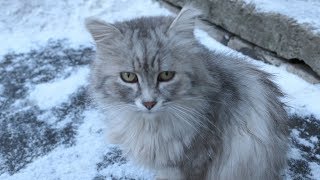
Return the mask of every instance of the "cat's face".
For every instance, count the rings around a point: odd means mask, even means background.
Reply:
[[[201,92],[197,89],[201,81],[204,77],[201,73],[201,63],[197,62],[195,55],[197,50],[192,47],[195,42],[193,36],[194,18],[196,14],[187,12],[181,15],[175,19],[167,17],[142,18],[127,22],[112,25],[100,21],[90,20],[87,24],[88,28],[95,40],[97,45],[97,56],[92,67],[92,86],[93,90],[98,96],[99,101],[105,104],[106,107],[121,108],[125,110],[136,111],[144,113],[161,113],[166,110],[183,106],[184,103],[192,103],[192,96],[195,99],[201,97]]]
[[[105,80],[104,92],[108,97],[112,99],[111,101],[126,104],[133,105],[135,110],[143,112],[158,112],[163,110],[171,103],[184,97],[188,92],[191,87],[191,80],[187,72],[181,71],[172,64],[170,66],[164,65],[164,62],[160,63],[160,60],[155,59],[152,61],[159,61],[149,64],[142,61],[139,62],[139,58],[135,58],[132,63],[132,66],[125,66],[126,68],[119,67],[119,71],[112,75],[106,73],[105,75],[110,77]]]
[[[118,57],[117,63],[112,62],[107,64],[102,63],[98,68],[102,67],[99,74],[102,78],[99,80],[102,86],[98,90],[105,95],[105,99],[109,99],[109,103],[127,104],[134,110],[148,113],[162,111],[169,104],[184,97],[190,90],[192,82],[191,72],[183,69],[183,67],[190,70],[190,68],[178,61],[172,61],[172,57],[164,57],[161,53],[161,47],[156,48],[160,51],[152,51],[153,48],[149,48],[149,52],[142,52],[141,54],[130,51],[128,47],[123,47],[128,54],[124,57]],[[155,47],[156,45],[151,43],[148,45]],[[138,47],[144,49],[147,47]],[[106,66],[112,66],[110,67],[104,67]]]

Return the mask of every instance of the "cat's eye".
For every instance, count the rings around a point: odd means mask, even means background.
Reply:
[[[137,75],[135,73],[129,72],[121,72],[120,75],[121,78],[124,82],[129,83],[136,83],[138,80]]]
[[[160,82],[164,82],[169,81],[172,79],[173,79],[173,78],[175,74],[175,72],[171,71],[164,71],[160,73],[158,77],[158,81]]]

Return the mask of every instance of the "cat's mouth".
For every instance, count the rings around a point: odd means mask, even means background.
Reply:
[[[149,109],[151,110],[147,109],[143,109],[141,110],[140,108],[139,112],[145,114],[154,114],[161,113],[162,112],[163,114],[163,110],[162,110],[158,108],[156,109]]]
[[[165,114],[167,110],[167,108],[162,106],[159,107],[150,109],[151,110],[147,109],[138,109],[137,113],[139,113],[143,115],[150,116],[161,116]]]

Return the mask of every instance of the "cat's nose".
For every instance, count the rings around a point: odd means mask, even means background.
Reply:
[[[150,110],[155,106],[157,102],[153,101],[149,101],[151,102],[143,102],[143,104],[146,108]]]

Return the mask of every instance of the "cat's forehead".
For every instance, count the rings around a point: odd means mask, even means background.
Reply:
[[[150,30],[157,30],[164,31],[168,29],[173,20],[173,17],[166,17],[160,16],[157,16],[153,17],[143,17],[131,20],[128,21],[115,23],[114,26],[117,28],[124,34],[129,31],[130,32],[138,30],[139,34],[138,33],[139,37],[146,37],[150,35]]]
[[[137,37],[139,33],[135,33],[137,34],[133,36],[120,46],[115,46],[107,51],[104,56],[106,64],[111,65],[116,68],[120,71],[148,72],[155,72],[167,70],[172,70],[175,66],[176,62],[172,60],[171,56],[165,44],[161,39],[157,39],[145,38]]]
[[[167,57],[166,59],[167,54],[166,50],[161,42],[153,40],[138,40],[133,46],[131,50],[131,52],[130,59],[128,59],[132,64],[132,68],[137,71],[144,71],[148,72],[164,70],[169,70],[174,67],[174,61],[169,61]]]
[[[185,58],[180,57],[184,54],[176,50],[179,49],[185,49],[185,44],[193,44],[185,41],[186,38],[182,39],[172,33],[168,33],[168,30],[174,19],[171,17],[165,17],[145,17],[123,22],[114,23],[112,30],[117,29],[113,37],[110,37],[102,42],[107,44],[107,46],[101,46],[100,51],[103,52],[104,57],[110,59],[107,62],[121,71],[148,71],[152,72],[163,71],[168,71],[180,69],[185,72],[184,68],[188,68],[188,63],[184,63]],[[192,40],[192,36],[188,39]],[[180,34],[186,34],[185,32]],[[170,29],[174,32],[176,31]]]
[[[145,71],[158,71],[162,69],[168,69],[173,66],[173,62],[169,63],[165,58],[167,51],[165,45],[168,37],[165,36],[165,33],[172,20],[170,17],[166,18],[160,17],[155,17],[151,18],[140,18],[133,21],[128,21],[123,23],[115,24],[117,28],[121,31],[124,36],[125,46],[125,50],[127,50],[127,54],[128,58],[125,63],[131,66],[134,70]]]

